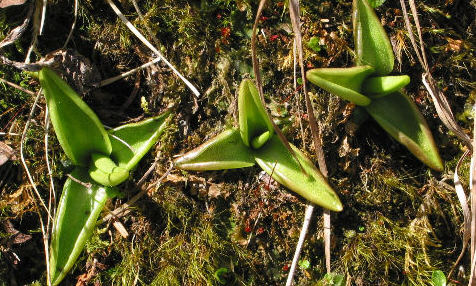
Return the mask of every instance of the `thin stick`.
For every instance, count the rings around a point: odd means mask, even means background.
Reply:
[[[457,196],[462,208],[463,213],[464,223],[463,241],[462,248],[458,257],[448,274],[447,279],[450,280],[453,272],[463,257],[469,241],[471,237],[471,213],[467,203],[467,198],[465,194],[464,189],[459,178],[458,172],[464,159],[470,154],[470,150],[467,150],[459,160],[455,169],[454,176],[454,188],[456,192]],[[470,172],[470,177],[472,177],[472,172]]]
[[[27,175],[29,181],[33,188],[38,199],[40,200],[41,204],[45,209],[50,217],[52,218],[50,213],[38,190],[34,181],[27,165],[26,162],[24,154],[24,146],[26,143],[26,134],[30,123],[37,105],[39,99],[41,95],[41,88],[38,92],[34,102],[28,118],[25,124],[24,131],[23,129],[20,145],[20,153],[21,161]]]
[[[79,0],[75,0],[74,11],[74,17],[72,25],[69,33],[65,42],[63,46],[63,49],[65,49],[71,38],[77,22],[77,16],[78,12]]]
[[[259,64],[259,61],[256,55],[256,38],[258,24],[260,16],[264,7],[266,3],[266,0],[261,0],[256,14],[255,20],[252,31],[251,44],[251,51],[253,70],[255,75],[258,91],[262,104],[265,105],[264,95]],[[290,146],[288,141],[281,131],[277,126],[273,120],[271,120],[273,128],[280,140],[285,146],[286,148],[292,155],[300,167],[301,171],[305,174],[308,174],[302,166],[296,155],[294,150]],[[266,107],[265,109],[267,116],[271,119],[272,117],[270,113]]]
[[[50,125],[48,109],[45,107],[46,112],[45,117],[45,133],[44,140],[45,158],[47,166],[49,181],[50,181],[49,194],[48,209],[51,214],[53,204],[56,202],[56,197],[53,176],[48,153],[49,147],[49,129]],[[49,215],[47,219],[46,231],[47,237],[49,237],[50,229],[54,229],[54,220],[50,219]],[[48,270],[47,274],[48,276],[47,278],[50,283],[51,279],[50,274]],[[49,261],[49,255],[50,254],[46,253],[47,260]],[[55,208],[53,208],[53,216],[55,216]],[[47,267],[49,268],[49,264]]]
[[[20,155],[22,164],[27,175],[29,181],[33,189],[35,194],[47,212],[49,219],[52,219],[51,215],[42,198],[41,197],[27,165],[26,162],[23,150],[24,150],[24,146],[26,142],[26,134],[30,123],[37,105],[38,101],[41,96],[41,88],[38,92],[29,115],[27,120],[23,131],[20,144]],[[39,210],[38,212],[41,228],[42,233],[46,264],[47,272],[47,281],[48,285],[51,285],[49,261],[49,253],[48,242],[49,238],[44,226],[43,219]],[[35,199],[34,201],[36,205],[37,204]]]
[[[4,132],[0,132],[1,137],[2,136],[7,136],[5,135],[10,136],[19,136],[22,134],[14,133]]]
[[[318,161],[319,168],[324,177],[327,178],[328,172],[324,154],[321,143],[320,129],[317,124],[317,121],[314,115],[314,111],[312,104],[308,95],[303,58],[302,39],[300,27],[300,21],[299,0],[289,0],[289,6],[290,16],[295,36],[295,40],[299,58],[299,62],[301,69],[301,73],[303,80],[303,89],[308,117],[313,137],[314,146]],[[310,219],[314,208],[313,204],[308,204],[306,208],[306,212],[298,243],[289,273],[286,285],[288,286],[292,285],[293,277],[302,247],[301,239],[303,242],[307,233]],[[324,224],[324,241],[325,249],[326,269],[329,274],[331,270],[330,244],[331,228],[331,219],[329,210],[324,210],[323,220]]]
[[[137,29],[123,14],[114,3],[110,0],[106,0],[116,14],[123,22],[136,37],[141,41],[159,57],[169,66],[172,70],[187,86],[197,97],[200,95],[199,91],[181,74],[175,68],[162,54],[162,53],[155,48]]]
[[[39,35],[41,35],[43,34],[43,30],[45,21],[46,14],[47,0],[43,0],[42,3],[42,10],[40,24],[39,31]]]
[[[470,243],[471,249],[471,262],[472,260],[471,268],[470,285],[472,286],[476,285],[475,273],[474,268],[474,262],[476,258],[475,252],[476,250],[476,184],[474,180],[476,179],[476,166],[475,168],[476,160],[476,118],[473,124],[473,151],[471,161],[471,166],[470,171],[472,175],[470,183],[471,192],[470,197],[471,195],[471,245]]]
[[[24,88],[14,83],[8,81],[2,78],[0,78],[0,82],[2,82],[12,87],[35,97],[36,93],[27,89]]]
[[[29,64],[30,62],[30,58],[31,54],[36,48],[37,43],[38,39],[38,35],[40,32],[41,21],[40,16],[41,10],[40,12],[41,7],[37,6],[33,15],[33,30],[31,43],[26,55],[24,62],[25,64]],[[43,0],[42,3],[43,3],[47,0]]]
[[[419,47],[413,34],[412,27],[407,13],[405,1],[400,0],[406,27],[411,43],[419,61],[425,72],[422,75],[422,82],[430,95],[438,115],[443,124],[457,136],[473,153],[471,163],[470,179],[471,211],[471,219],[469,212],[464,191],[457,175],[458,165],[455,171],[455,189],[459,200],[463,210],[464,220],[463,246],[459,256],[449,273],[448,278],[450,278],[454,269],[461,259],[466,249],[470,235],[471,243],[470,251],[471,253],[471,268],[470,285],[476,285],[474,277],[474,266],[476,246],[476,188],[472,181],[476,176],[474,167],[475,161],[476,119],[473,128],[473,140],[463,131],[454,118],[451,108],[445,96],[438,88],[436,83],[431,74],[426,57],[424,43],[422,37],[421,29],[414,0],[409,0],[410,7],[415,24],[419,40]],[[467,154],[467,151],[459,160],[460,163]]]
[[[313,204],[308,204],[306,207],[304,219],[300,234],[294,255],[292,263],[290,267],[286,283],[286,286],[288,286],[292,285],[295,271],[299,260],[300,254],[310,223],[313,214],[314,208]]]
[[[138,67],[121,74],[107,79],[103,80],[98,83],[93,84],[93,86],[98,87],[102,87],[110,84],[116,81],[131,75],[137,72],[138,71],[148,67],[160,61],[162,59],[159,57],[142,65]]]
[[[158,46],[160,46],[160,43],[156,36],[154,34],[145,20],[141,11],[138,5],[136,0],[132,0],[133,5],[138,15],[146,29],[147,32],[152,39],[154,43]]]

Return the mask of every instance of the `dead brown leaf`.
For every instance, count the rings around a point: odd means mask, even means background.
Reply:
[[[16,160],[16,157],[12,148],[6,144],[0,141],[0,166],[10,160]]]
[[[25,0],[0,0],[0,8],[5,8],[10,6],[21,5],[25,3],[27,1]]]

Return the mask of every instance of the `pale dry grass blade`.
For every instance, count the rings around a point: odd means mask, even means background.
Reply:
[[[266,106],[265,104],[263,88],[262,83],[260,70],[259,61],[256,54],[257,47],[256,42],[256,37],[259,20],[264,7],[266,3],[266,0],[261,0],[259,4],[258,9],[256,13],[255,20],[253,26],[251,40],[251,51],[253,71],[255,75],[257,89],[263,106]],[[271,120],[272,125],[274,130],[280,141],[284,144],[286,148],[292,155],[295,158],[304,174],[307,174],[297,157],[294,151],[290,146],[289,142],[283,134],[281,130],[278,128],[273,120]],[[268,109],[265,107],[266,115],[271,119],[271,115]]]
[[[112,1],[113,0],[106,0],[116,14],[121,20],[135,36],[160,58],[164,61],[169,68],[181,79],[194,94],[198,97],[200,94],[197,88],[182,75],[162,54],[162,53],[151,44],[137,29],[124,15]]]
[[[75,0],[74,3],[74,15],[73,22],[67,37],[63,46],[63,49],[65,49],[69,42],[71,38],[77,22],[78,11],[79,5],[79,0]]]
[[[43,34],[43,30],[46,16],[47,0],[43,0],[41,10],[42,8],[41,15],[39,30],[39,35],[41,35]]]
[[[450,279],[454,270],[460,262],[463,257],[469,241],[471,237],[471,213],[467,202],[467,198],[460,180],[459,177],[458,171],[462,163],[466,156],[467,156],[471,153],[468,149],[464,154],[459,160],[456,167],[454,174],[454,187],[459,201],[462,208],[464,221],[463,230],[463,245],[459,255],[456,261],[448,274],[448,280]]]
[[[35,10],[34,8],[33,18],[32,37],[31,42],[26,54],[24,62],[25,64],[29,64],[31,61],[31,56],[32,52],[36,49],[36,47],[38,40],[38,36],[40,32],[41,27],[41,23],[42,5],[36,5]],[[39,2],[34,1],[37,3]]]
[[[160,58],[155,58],[155,59],[144,64],[138,67],[126,72],[116,76],[101,81],[97,83],[93,84],[93,86],[98,87],[102,87],[110,84],[116,81],[136,73],[136,72],[146,68],[160,61],[162,59]]]
[[[321,143],[320,129],[314,114],[314,110],[307,91],[307,81],[305,78],[305,71],[303,59],[303,53],[300,17],[299,0],[289,0],[289,6],[290,16],[294,34],[295,48],[298,52],[299,65],[301,69],[301,73],[303,80],[303,89],[308,117],[314,144],[314,148],[317,155],[319,168],[324,177],[327,178],[328,172],[324,154]],[[311,203],[306,208],[306,213],[298,242],[288,276],[286,284],[288,286],[292,285],[293,277],[299,258],[303,243],[302,243],[307,233],[309,226],[309,221],[312,216],[314,207]],[[330,244],[331,232],[331,218],[329,210],[324,210],[323,216],[324,232],[324,241],[326,269],[329,274],[331,270]]]
[[[37,200],[40,200],[41,205],[46,211],[48,216],[48,220],[53,219],[48,208],[42,198],[37,188],[29,169],[25,159],[24,150],[24,146],[26,143],[27,138],[26,135],[31,121],[40,97],[41,97],[42,90],[40,89],[37,93],[36,97],[27,120],[24,128],[22,134],[20,145],[20,155],[21,161],[28,179],[32,187],[37,198],[34,202],[37,206]],[[42,216],[40,210],[41,208],[37,207],[40,222],[44,248],[47,272],[47,282],[49,286],[51,283],[49,268],[49,247],[47,230],[45,228]]]
[[[309,203],[306,207],[305,214],[298,241],[290,268],[289,269],[288,275],[286,283],[286,286],[290,286],[293,284],[294,274],[296,270],[298,263],[300,255],[307,232],[309,228],[310,223],[313,213],[314,209],[314,205]]]
[[[476,124],[473,128],[473,133],[475,137],[473,140],[466,134],[458,124],[455,119],[450,106],[445,96],[437,86],[436,82],[433,78],[430,71],[425,52],[424,42],[422,36],[421,28],[416,7],[414,0],[408,0],[418,37],[419,42],[418,44],[413,34],[413,28],[409,18],[404,0],[400,0],[406,27],[411,43],[419,61],[424,70],[421,81],[430,95],[438,115],[443,124],[459,138],[469,150],[460,158],[456,169],[454,182],[457,195],[463,210],[464,222],[463,245],[459,256],[447,277],[451,277],[454,269],[460,261],[464,254],[469,240],[471,240],[471,245],[470,249],[472,262],[471,267],[470,285],[476,285],[476,280],[474,277],[474,266],[476,246],[476,188],[472,183],[474,168],[473,164],[475,159],[474,147],[476,136]],[[471,176],[470,180],[471,190],[471,211],[468,207],[464,190],[459,180],[458,173],[458,169],[464,157],[467,156],[468,151],[472,151]]]
[[[4,78],[0,78],[0,82],[4,83],[12,87],[28,94],[32,96],[36,96],[36,93],[32,91],[26,89],[16,84],[3,79]]]
[[[49,131],[50,125],[48,109],[45,108],[46,112],[45,117],[45,131],[44,142],[45,158],[47,167],[49,182],[49,193],[48,208],[48,212],[52,214],[51,216],[48,216],[47,221],[45,232],[46,232],[46,237],[49,238],[50,236],[50,230],[54,229],[54,220],[50,218],[55,217],[55,211],[56,209],[54,205],[56,201],[56,193],[54,185],[53,175],[49,157]],[[45,251],[46,260],[48,261],[47,264],[48,271],[47,272],[47,279],[49,284],[51,284],[51,279],[49,271],[49,253]],[[46,243],[48,243],[48,239],[46,238]]]

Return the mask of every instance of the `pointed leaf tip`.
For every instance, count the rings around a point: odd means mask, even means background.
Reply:
[[[230,169],[254,166],[255,162],[249,147],[245,146],[242,140],[239,129],[230,129],[225,131],[189,152],[175,160],[174,164],[179,169],[200,171]]]
[[[336,194],[319,171],[309,159],[293,145],[290,146],[294,151],[296,156],[301,164],[300,166],[296,160],[290,152],[279,139],[275,134],[262,148],[252,151],[256,161],[264,171],[271,175],[275,180],[286,187],[302,196],[311,202],[333,211],[342,211],[343,207],[341,202]],[[301,167],[303,167],[307,174],[303,173]]]
[[[54,226],[50,248],[50,272],[53,285],[58,285],[63,279],[73,266],[83,249],[85,244],[92,234],[95,228],[97,220],[104,206],[106,201],[110,196],[109,189],[98,185],[91,181],[85,169],[78,168],[73,171],[71,176],[80,182],[67,178],[59,203]],[[91,184],[91,188],[89,188],[79,182]]]
[[[385,130],[393,137],[402,144],[421,161],[434,170],[439,171],[443,171],[443,164],[432,136],[426,122],[414,103],[410,101],[406,95],[397,92],[388,95],[384,97],[373,99],[372,102],[366,109],[369,113],[377,122]]]
[[[94,152],[109,155],[112,149],[110,140],[102,124],[95,113],[91,109],[67,83],[51,70],[45,67],[39,73],[40,83],[43,89],[52,123],[59,142],[68,158],[76,165],[86,166],[89,162],[90,158],[90,154]]]
[[[149,118],[139,122],[127,124],[113,129],[109,131],[112,148],[111,157],[117,164],[120,167],[130,171],[136,166],[143,157],[154,145],[158,141],[160,136],[164,131],[168,124],[172,110],[169,109],[157,116]]]
[[[357,65],[369,65],[375,68],[376,75],[387,75],[393,70],[394,62],[394,56],[392,47],[387,35],[373,9],[366,0],[353,0],[353,28],[355,49],[357,56]]]

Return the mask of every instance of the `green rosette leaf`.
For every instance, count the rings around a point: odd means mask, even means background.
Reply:
[[[68,158],[70,158],[74,165],[87,166],[90,160],[91,153],[101,153],[105,155],[110,155],[112,148],[108,135],[97,116],[69,85],[54,72],[45,67],[39,73],[40,83],[43,89],[52,123],[59,142]]]
[[[249,147],[251,146],[256,149],[261,147],[273,135],[274,129],[271,121],[262,103],[257,89],[251,80],[243,80],[240,86],[239,90],[238,103],[239,117],[240,133],[244,144]]]
[[[236,129],[229,129],[216,136],[198,147],[175,160],[174,165],[180,169],[202,171],[240,168],[253,166],[255,162],[250,149],[244,144],[240,134],[240,131]]]
[[[342,68],[325,68],[315,69],[307,71],[306,76],[309,81],[327,91],[338,96],[343,99],[348,100],[356,104],[356,105],[365,106],[369,105],[371,100],[366,96],[361,93],[362,84],[367,77],[375,71],[371,66],[358,66],[360,67]]]
[[[140,122],[127,124],[116,128],[109,131],[112,147],[111,158],[116,162],[118,166],[129,171],[133,169],[143,157],[152,147],[156,143],[168,124],[168,119],[171,113],[170,109],[157,116],[144,120]]]
[[[387,75],[393,70],[394,62],[394,57],[393,50],[387,35],[373,9],[366,0],[353,0],[353,27],[355,50],[357,57],[357,65],[369,65],[375,68],[375,73],[378,75]]]
[[[443,165],[431,133],[423,117],[413,102],[405,95],[401,93],[393,93],[384,97],[373,99],[372,102],[366,109],[371,116],[379,123],[379,125],[398,141],[405,146],[421,161],[433,169],[439,171],[443,171]]]
[[[398,91],[410,83],[410,77],[406,75],[400,75],[398,76],[388,76],[372,77],[368,78],[363,82],[362,87],[362,92],[372,98],[378,98]]]
[[[326,180],[310,160],[301,152],[295,146],[291,145],[300,164],[307,174],[304,174],[300,166],[297,161],[275,134],[261,149],[253,150],[254,157],[259,166],[281,184],[300,195],[311,202],[333,211],[340,211],[344,208],[337,195],[329,185]]]
[[[76,168],[71,175],[75,180],[68,178],[64,186],[57,211],[50,248],[50,272],[53,285],[58,285],[73,266],[84,247],[86,242],[92,234],[95,228],[97,220],[104,206],[106,201],[113,193],[112,189],[100,186],[91,181],[85,169],[81,168]],[[90,184],[92,188],[87,188],[85,184]]]

